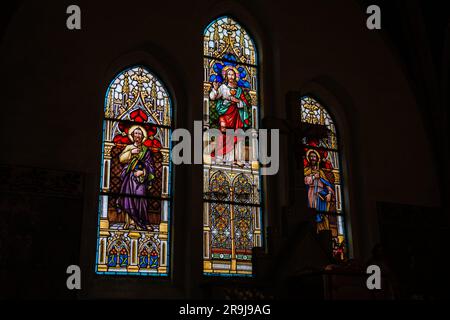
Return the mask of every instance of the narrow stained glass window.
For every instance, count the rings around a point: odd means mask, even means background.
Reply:
[[[252,275],[252,248],[262,246],[262,219],[260,198],[261,190],[260,168],[259,162],[251,159],[256,159],[256,146],[247,140],[244,145],[236,143],[234,139],[223,138],[216,141],[211,136],[204,145],[214,145],[215,151],[204,156],[204,174],[203,181],[204,203],[203,253],[204,261],[204,273],[208,275]],[[208,25],[204,31],[204,75],[203,124],[205,129],[217,129],[224,133],[228,129],[249,131],[256,140],[259,117],[258,86],[258,69],[255,45],[246,30],[230,17],[220,17]]]
[[[301,123],[304,134],[303,140],[304,152],[304,179],[306,187],[308,207],[314,209],[316,228],[317,232],[327,231],[331,233],[332,242],[331,244],[333,255],[337,261],[341,261],[345,259],[347,255],[347,250],[345,230],[345,218],[342,194],[342,172],[335,124],[327,110],[317,101],[310,97],[306,96],[301,99]]]
[[[171,100],[162,82],[144,67],[137,66],[125,70],[116,76],[108,88],[105,99],[103,130],[103,145],[99,202],[98,245],[97,243],[96,273],[103,274],[169,275],[169,251],[171,204],[171,143],[170,139],[171,129]]]

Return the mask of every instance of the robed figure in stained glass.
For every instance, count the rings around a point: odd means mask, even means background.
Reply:
[[[250,127],[249,111],[251,106],[245,91],[238,83],[240,72],[234,67],[229,65],[222,68],[223,82],[220,86],[218,81],[213,81],[210,93],[210,100],[216,101],[216,109],[219,116],[219,128],[224,134],[227,128],[235,130],[240,129],[245,129]],[[226,162],[232,162],[234,154],[233,152],[236,141],[233,137],[226,137],[224,136],[222,141],[218,141],[214,157],[221,158]],[[238,155],[237,159],[242,160]]]
[[[147,212],[149,200],[145,198],[147,191],[151,186],[151,182],[155,178],[154,173],[154,167],[150,149],[142,143],[147,139],[147,131],[138,124],[130,128],[129,140],[133,143],[126,146],[119,156],[120,163],[123,165],[121,176],[122,181],[120,191],[122,195],[117,201],[118,211],[126,213],[126,220],[125,229],[131,229],[136,228],[146,229],[150,222],[148,218]],[[132,196],[127,198],[126,194]]]
[[[308,202],[308,206],[317,210],[318,211],[333,211],[334,182],[334,175],[329,169],[321,167],[321,158],[320,154],[317,150],[311,149],[307,151],[304,168],[304,179],[307,190]],[[326,162],[324,166],[330,166],[330,162]]]
[[[118,73],[109,85],[105,98],[103,126],[103,141],[100,182],[98,232],[97,237],[96,274],[115,275],[124,274],[148,276],[168,276],[170,272],[170,241],[172,206],[172,172],[170,163],[171,157],[172,108],[170,96],[163,82],[144,66],[133,66]]]

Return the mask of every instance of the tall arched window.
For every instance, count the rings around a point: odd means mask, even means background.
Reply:
[[[260,203],[261,185],[259,161],[252,160],[249,154],[253,155],[257,154],[256,145],[247,141],[242,145],[224,137],[223,141],[208,137],[204,145],[215,145],[215,151],[204,156],[204,176],[203,180],[204,202],[204,237],[203,241],[204,273],[210,275],[252,275],[252,248],[262,246],[262,217]],[[226,129],[242,129],[251,135],[257,142],[259,116],[258,87],[258,70],[256,49],[253,41],[245,29],[232,18],[225,16],[212,21],[204,31],[204,80],[203,121],[205,129],[217,129],[224,133]]]
[[[309,208],[315,209],[315,215],[316,229],[318,233],[324,231],[331,233],[333,256],[339,261],[344,260],[347,255],[347,248],[345,232],[345,218],[342,194],[342,173],[336,128],[332,118],[325,108],[316,100],[308,96],[301,97],[301,124],[304,135],[302,143],[304,148],[304,177],[307,193],[307,200]]]
[[[123,71],[116,76],[108,88],[105,99],[103,130],[103,145],[101,171],[96,272],[102,274],[168,275],[170,256],[169,251],[171,204],[171,145],[172,109],[170,97],[162,82],[144,67],[136,66]]]

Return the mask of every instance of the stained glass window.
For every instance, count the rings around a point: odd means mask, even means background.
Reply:
[[[171,114],[172,110],[170,97],[162,82],[144,67],[137,66],[125,70],[116,76],[108,88],[105,99],[103,130],[103,148],[101,164],[101,178],[99,192],[99,212],[96,272],[102,274],[168,275],[170,256],[169,251],[171,203]]]
[[[204,155],[204,176],[203,181],[204,203],[204,234],[203,243],[204,273],[208,275],[252,275],[252,248],[262,246],[262,218],[260,202],[261,187],[259,162],[248,156],[256,153],[255,145],[246,140],[244,145],[238,143],[233,139],[216,140],[212,137],[208,137],[204,145],[215,145],[215,152]],[[230,17],[220,17],[208,25],[204,31],[204,75],[203,124],[205,129],[217,129],[224,133],[226,129],[241,129],[251,133],[256,140],[259,118],[258,85],[258,70],[256,50],[253,41],[245,29]]]
[[[347,254],[346,238],[345,233],[345,218],[342,194],[342,175],[336,129],[334,122],[327,110],[316,100],[310,97],[306,96],[301,99],[301,123],[304,134],[303,138],[304,156],[304,177],[307,193],[307,203],[308,207],[314,209],[316,229],[318,233],[322,231],[327,231],[331,232],[332,241],[331,245],[333,254],[336,260],[340,261],[344,260]]]

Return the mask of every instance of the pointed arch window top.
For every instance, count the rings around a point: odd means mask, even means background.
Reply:
[[[108,89],[107,100],[105,104],[105,114],[106,118],[121,120],[127,120],[141,122],[146,122],[158,125],[171,126],[171,109],[169,96],[165,87],[157,77],[145,68],[141,66],[136,66],[121,72],[111,83]]]
[[[304,128],[310,138],[304,141],[305,144],[312,146],[325,148],[334,150],[338,149],[336,129],[333,119],[324,106],[321,105],[318,101],[313,98],[308,96],[301,97],[301,121]]]
[[[247,64],[257,66],[257,61],[256,48],[252,39],[246,30],[238,23],[233,19],[227,16],[225,16],[217,19],[210,23],[204,30],[204,55],[211,58],[227,60],[232,63]]]

